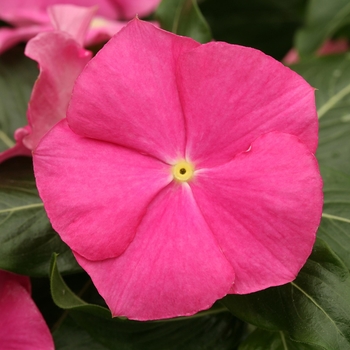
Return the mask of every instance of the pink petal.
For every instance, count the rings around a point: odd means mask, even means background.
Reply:
[[[314,89],[300,76],[272,58],[257,50],[249,48],[217,42],[212,42],[201,46],[180,56],[178,74],[179,90],[184,113],[186,117],[187,139],[187,157],[206,166],[212,166],[230,161],[236,154],[247,150],[250,144],[261,134],[275,130],[296,135],[315,153],[317,145],[317,138],[318,122],[314,98]]]
[[[200,45],[191,39],[174,35],[156,28],[151,24],[136,19],[131,22],[106,44],[103,49],[92,59],[77,80],[70,105],[67,114],[68,121],[73,131],[84,136],[112,142],[135,149],[143,153],[152,155],[169,163],[184,156],[185,133],[182,109],[177,92],[177,82],[175,72],[176,63],[180,54]]]
[[[128,149],[111,144],[78,136],[70,130],[65,119],[54,127],[40,143],[33,155],[36,179],[40,195],[44,202],[47,213],[54,228],[71,248],[88,259],[93,260],[104,259],[117,256],[123,253],[133,239],[138,226],[147,209],[148,205],[155,195],[173,179],[168,165],[159,161]]]
[[[43,25],[33,25],[22,27],[16,28],[0,27],[0,54],[21,42],[25,42],[32,38],[41,32],[52,30],[52,26],[48,24]]]
[[[97,6],[97,10],[99,15],[112,19],[114,18],[118,18],[122,15],[119,10],[113,2],[109,0],[7,0],[3,1],[0,1],[0,18],[5,21],[13,25],[20,26],[37,23],[49,23],[49,18],[47,12],[47,7],[57,4],[69,4],[87,7]],[[154,3],[154,0],[150,1]]]
[[[83,45],[85,37],[93,17],[97,9],[97,6],[86,8],[73,5],[56,5],[48,8],[48,13],[50,17],[52,23],[55,30],[65,32],[69,34],[81,45]]]
[[[107,41],[118,32],[126,25],[126,22],[105,19],[101,17],[96,16],[92,21],[89,28],[87,35],[85,39],[85,46],[91,46],[103,42]]]
[[[114,316],[125,316],[131,319],[142,320],[148,320],[191,315],[201,310],[209,308],[216,300],[226,295],[234,282],[234,272],[219,248],[214,237],[196,204],[189,186],[185,184],[172,183],[158,195],[150,205],[134,239],[127,250],[118,258],[95,262],[87,260],[75,254],[78,261],[90,275],[95,285],[108,304]]]
[[[11,24],[15,26],[27,26],[33,24],[41,24],[48,23],[49,21],[46,11],[48,0],[13,0],[9,1],[0,1],[0,19]]]
[[[91,57],[91,53],[85,50],[68,34],[61,32],[48,32],[40,34],[34,38],[27,44],[25,52],[26,55],[39,63],[40,70],[40,74],[33,89],[27,113],[29,124],[32,129],[32,133],[23,139],[23,143],[30,149],[34,149],[44,134],[55,124],[66,116],[67,107],[75,80]]]
[[[112,0],[111,2],[118,8],[120,16],[119,18],[130,19],[137,15],[141,17],[148,15],[155,10],[161,1],[162,0]]]
[[[15,131],[15,135],[16,144],[12,147],[5,151],[0,153],[0,163],[4,162],[4,161],[13,157],[20,156],[31,156],[32,154],[31,150],[26,147],[23,143],[23,138],[29,134],[30,132],[30,128],[31,127],[27,126],[26,127],[20,128]]]
[[[0,326],[0,347],[4,350],[20,349],[33,350],[54,350],[54,345],[50,332],[42,316],[31,298],[27,289],[22,285],[21,280],[16,279],[12,273],[6,279],[6,272],[2,271],[0,275],[0,307],[1,311]]]
[[[22,275],[20,275],[10,272],[2,270],[0,270],[0,288],[6,283],[9,281],[13,281],[18,284],[22,286],[30,295],[31,292],[31,285],[30,278],[26,276]]]
[[[250,150],[237,155],[232,161],[221,166],[197,171],[195,180],[191,184],[194,196],[205,219],[215,235],[225,255],[234,267],[236,278],[232,292],[240,294],[253,292],[272,286],[280,285],[292,281],[310,254],[321,217],[323,200],[321,179],[316,159],[306,146],[293,135],[271,132],[260,137],[253,142]]]

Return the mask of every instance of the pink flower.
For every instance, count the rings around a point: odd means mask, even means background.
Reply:
[[[28,277],[16,275],[12,273],[0,270],[0,307],[1,311],[0,326],[0,349],[11,349],[40,350],[47,350],[54,349],[54,346],[51,334],[42,316],[30,296],[31,290],[30,281]]]
[[[44,134],[48,131],[59,121],[64,118],[75,80],[92,56],[91,52],[84,49],[82,45],[85,35],[95,11],[93,8],[84,8],[66,5],[58,5],[51,8],[51,16],[55,30],[39,34],[28,42],[25,51],[27,56],[38,62],[40,70],[40,74],[34,86],[27,111],[28,125],[22,128],[16,129],[15,135],[16,145],[0,154],[0,162],[18,155],[30,156],[33,150]]]
[[[192,314],[209,307],[218,299],[229,293],[249,293],[292,281],[310,254],[322,211],[322,182],[314,154],[317,146],[318,126],[313,89],[298,75],[270,57],[254,49],[218,42],[201,45],[190,38],[177,36],[135,19],[108,42],[87,65],[76,81],[66,118],[58,123],[43,138],[34,152],[34,165],[38,188],[52,225],[73,251],[79,263],[89,274],[114,315],[139,320],[151,320]]]
[[[319,48],[317,52],[317,56],[323,56],[333,54],[341,53],[345,52],[349,49],[349,45],[347,40],[343,38],[339,39],[333,40],[329,40],[325,41],[323,45]],[[298,63],[300,59],[299,56],[298,51],[294,48],[292,48],[286,55],[282,60],[285,64],[289,64],[287,65]]]
[[[85,39],[85,45],[91,45],[107,40],[124,26],[125,23],[115,20],[121,20],[130,19],[137,15],[142,16],[150,14],[159,4],[160,0],[13,0],[9,1],[0,1],[0,19],[10,24],[15,28],[7,27],[0,28],[0,53],[1,53],[22,41],[26,41],[32,38],[37,34],[45,31],[49,31],[53,29],[50,21],[50,13],[48,9],[50,6],[58,4],[70,4],[88,7],[93,5],[97,10],[97,15],[92,22],[87,36]]]

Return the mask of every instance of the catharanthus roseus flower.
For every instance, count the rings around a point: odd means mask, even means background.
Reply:
[[[5,350],[8,349],[43,350],[53,350],[54,346],[51,334],[42,316],[30,296],[31,290],[30,281],[28,277],[18,275],[0,270],[0,307],[1,311],[0,326],[0,348]]]
[[[124,26],[125,23],[117,20],[131,19],[136,15],[142,16],[150,14],[159,4],[160,0],[13,0],[9,1],[0,1],[0,20],[5,21],[13,26],[0,28],[0,53],[1,53],[20,42],[28,40],[39,33],[52,30],[49,7],[53,5],[62,4],[68,4],[88,7],[91,6],[96,6],[97,13],[92,22],[85,40],[85,45],[90,45],[105,41],[107,40]]]
[[[293,280],[311,252],[322,211],[322,182],[314,154],[317,146],[318,128],[313,89],[298,75],[270,57],[254,49],[218,42],[201,45],[193,40],[163,31],[148,23],[135,19],[107,43],[103,49],[88,63],[76,81],[66,118],[57,124],[43,138],[34,152],[34,165],[38,188],[52,225],[73,251],[79,263],[89,274],[114,315],[140,320],[158,319],[192,314],[209,307],[218,299],[229,293],[248,293],[289,282]]]

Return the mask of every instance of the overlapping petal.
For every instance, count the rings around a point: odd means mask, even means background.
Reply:
[[[110,0],[116,7],[119,11],[120,17],[124,19],[130,19],[136,16],[141,16],[149,15],[153,11],[154,11],[160,2],[160,0]]]
[[[40,34],[29,42],[25,51],[26,55],[39,63],[40,71],[39,77],[33,89],[27,112],[28,121],[32,131],[28,136],[24,138],[23,143],[30,149],[34,149],[44,134],[54,125],[66,116],[66,112],[75,80],[91,57],[91,53],[80,46],[73,37],[68,34],[61,32],[48,32]]]
[[[54,345],[50,332],[42,316],[30,296],[30,291],[29,278],[12,274],[4,271],[0,271],[0,307],[1,311],[0,326],[0,347],[4,350],[20,349],[33,350],[54,350]]]
[[[198,170],[196,174],[196,180],[191,183],[194,196],[203,215],[227,258],[234,267],[236,278],[232,292],[241,294],[257,291],[271,286],[284,284],[294,279],[311,252],[322,211],[322,182],[315,157],[299,139],[292,135],[275,132],[271,132],[260,137],[252,143],[250,150],[237,155],[232,161],[221,166]]]
[[[47,31],[52,29],[52,26],[50,24],[38,25],[36,24],[25,27],[12,28],[2,27],[0,29],[0,54],[8,49],[21,42],[25,42],[32,38],[39,33]]]
[[[187,141],[186,151],[188,158],[195,159],[198,165],[212,166],[225,163],[238,153],[247,150],[252,141],[261,134],[272,131],[279,131],[297,135],[314,153],[317,146],[317,136],[318,124],[314,96],[314,89],[301,77],[272,58],[257,50],[239,46],[217,42],[202,45],[196,49],[182,55],[178,65],[178,75],[179,89],[183,110],[186,117]]]
[[[184,118],[177,90],[177,80],[175,72],[178,58],[181,54],[199,45],[190,38],[180,37],[158,29],[151,24],[135,19],[106,44],[101,53],[96,55],[89,63],[82,74],[77,80],[67,114],[68,121],[73,131],[81,135],[116,143],[157,157],[162,160],[170,163],[179,158],[184,158],[185,136]]]
[[[80,7],[73,5],[63,5],[58,5],[52,6],[47,10],[51,20],[51,22],[55,30],[64,32],[70,34],[82,47],[84,42],[86,34],[89,28],[91,22],[98,8],[97,6],[91,7]]]
[[[161,0],[12,0],[10,1],[0,1],[0,19],[11,24],[15,28],[0,28],[0,53],[1,53],[20,42],[29,40],[39,33],[52,30],[48,10],[51,6],[56,5],[60,6],[69,5],[75,5],[88,8],[92,7],[96,8],[98,17],[103,19],[104,26],[93,27],[85,42],[86,45],[93,45],[102,41],[106,41],[126,24],[116,20],[121,20],[130,19],[138,15],[141,16],[147,15],[154,11]],[[66,13],[64,15],[70,17],[73,13]]]
[[[13,0],[9,1],[0,1],[0,18],[5,21],[13,25],[20,26],[37,23],[49,23],[49,18],[47,12],[47,8],[53,5],[60,4],[70,4],[80,6],[89,7],[98,6],[98,14],[107,18],[116,18],[120,15],[117,7],[113,3],[113,1],[107,0]]]
[[[43,139],[40,145],[34,153],[34,164],[37,183],[40,194],[44,199],[45,208],[55,230],[60,233],[63,240],[75,251],[86,258],[92,260],[99,260],[119,256],[128,246],[132,240],[149,204],[157,193],[169,183],[172,179],[169,166],[155,159],[116,145],[82,137],[72,132],[68,126],[65,119],[58,124]]]
[[[95,285],[106,301],[115,316],[125,316],[131,319],[148,320],[195,314],[200,310],[209,308],[215,301],[228,293],[234,281],[234,270],[223,254],[201,213],[193,197],[190,187],[186,184],[172,183],[159,194],[148,207],[147,213],[141,223],[133,241],[123,255],[116,259],[92,262],[83,258],[76,254],[76,258],[81,265],[90,275]],[[106,283],[107,280],[114,283]]]

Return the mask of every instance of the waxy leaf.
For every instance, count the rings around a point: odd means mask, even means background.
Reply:
[[[295,71],[303,76],[316,89],[316,100],[320,122],[319,137],[319,146],[317,152],[317,157],[321,166],[325,165],[350,174],[350,79],[350,54],[343,54],[345,55],[322,57],[298,64],[292,67]]]
[[[0,152],[12,147],[15,143],[13,138],[14,130],[27,124],[26,115],[27,106],[33,85],[38,74],[37,66],[35,62],[24,56],[23,52],[20,48],[16,48],[0,56],[0,96],[1,100],[0,107]]]
[[[324,205],[321,224],[318,232],[318,236],[328,243],[329,246],[336,252],[338,256],[342,258],[348,268],[350,269],[350,175],[348,175],[327,167],[322,167],[321,171],[324,182]]]
[[[267,350],[265,349],[274,350],[317,350],[322,348],[304,344],[298,343],[291,340],[281,331],[271,332],[260,329],[256,329],[253,333],[249,335],[247,339],[239,346],[238,350]]]
[[[160,23],[162,28],[176,34],[191,37],[201,43],[209,42],[212,38],[210,29],[197,4],[196,0],[163,0],[159,6],[155,14],[157,19]]]
[[[248,46],[256,48],[278,59],[282,59],[293,45],[294,34],[297,28],[303,24],[303,11],[306,4],[306,0],[290,0],[286,1],[270,0],[207,0],[198,2],[204,16],[207,20],[212,30],[214,39],[218,41],[225,41],[230,43]]]
[[[53,256],[51,268],[51,285],[52,297],[57,305],[67,310],[80,328],[86,330],[93,339],[109,349],[127,350],[132,349],[138,350],[203,349],[216,349],[229,350],[234,349],[239,342],[244,329],[244,324],[228,313],[226,308],[219,306],[193,316],[161,321],[140,322],[119,318],[111,318],[109,310],[103,307],[86,303],[73,293],[65,283],[58,270],[55,256]]]
[[[343,26],[348,24],[350,20],[350,2],[347,0],[310,0],[306,15],[306,22],[304,27],[297,33],[295,45],[301,55],[309,55],[316,51],[326,39],[332,37],[333,34]]]
[[[5,269],[18,273],[33,276],[47,276],[49,272],[50,260],[53,252],[61,253],[60,258],[63,273],[81,271],[70,250],[61,240],[58,235],[52,228],[36,189],[31,160],[30,158],[23,158],[17,157],[0,164],[0,269]]]
[[[330,350],[345,350],[350,349],[350,272],[343,263],[322,240],[318,240],[311,256],[294,281],[283,286],[270,288],[263,291],[246,295],[230,295],[221,300],[236,316],[259,327],[269,330],[286,332],[292,340]]]
[[[53,333],[53,336],[56,350],[107,350],[109,349],[96,341],[91,337],[87,331],[77,325],[76,323],[71,317],[67,317],[64,321],[60,326],[58,330]]]

